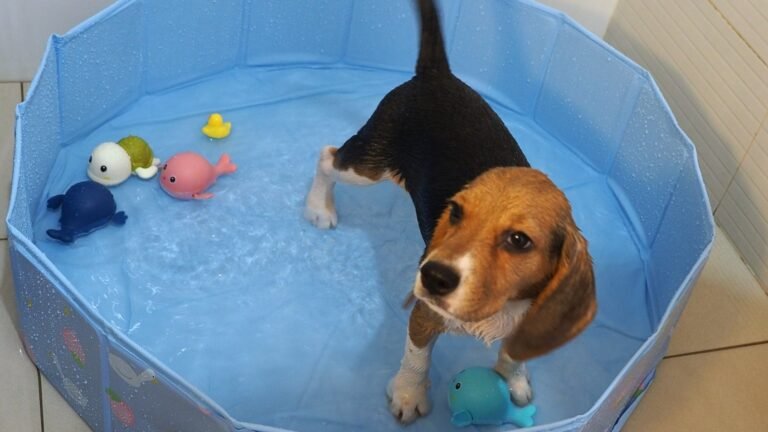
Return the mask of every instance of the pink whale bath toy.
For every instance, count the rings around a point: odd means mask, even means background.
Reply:
[[[237,168],[227,154],[223,154],[215,166],[211,164],[202,156],[193,152],[182,152],[171,157],[162,167],[160,178],[160,183],[163,189],[170,195],[179,199],[195,199],[200,200],[212,198],[214,194],[205,192],[216,180],[219,176],[235,172]]]

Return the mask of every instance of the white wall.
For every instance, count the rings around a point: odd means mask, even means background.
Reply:
[[[567,14],[598,36],[603,37],[606,31],[609,22],[619,0],[537,0],[541,3],[560,10]]]
[[[113,0],[0,0],[0,81],[29,81],[33,77],[42,56],[48,36],[52,33],[63,33],[82,21],[110,4]],[[542,0],[543,3],[566,12],[594,33],[602,37],[618,0]]]
[[[30,81],[40,62],[50,33],[64,33],[78,23],[112,3],[112,0],[0,0],[0,81]]]

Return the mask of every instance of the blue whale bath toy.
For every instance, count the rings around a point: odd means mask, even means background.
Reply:
[[[504,378],[492,369],[480,367],[472,367],[464,370],[455,376],[450,385],[449,394],[449,403],[452,414],[451,422],[456,426],[462,427],[470,425],[500,425],[506,423],[511,423],[519,427],[529,427],[534,424],[533,417],[536,411],[535,406],[529,405],[520,408],[512,402]]]
[[[50,229],[46,231],[49,236],[64,243],[72,243],[76,237],[85,235],[112,222],[118,225],[123,225],[127,218],[124,212],[116,212],[116,204],[112,194],[104,185],[91,181],[84,181],[71,186],[65,194],[51,197],[47,203],[47,208],[53,210],[62,207],[60,220],[61,230]]]

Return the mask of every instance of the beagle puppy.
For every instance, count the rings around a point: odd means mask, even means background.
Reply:
[[[337,181],[364,186],[389,179],[404,188],[412,198],[425,247],[411,295],[416,302],[410,316],[404,354],[400,368],[387,388],[392,415],[405,424],[430,412],[428,372],[432,347],[438,335],[448,332],[473,335],[488,344],[501,339],[502,343],[495,369],[506,378],[513,401],[524,406],[533,398],[524,361],[546,353],[572,339],[590,323],[596,312],[594,276],[587,243],[574,222],[568,199],[543,172],[532,169],[517,143],[498,116],[480,95],[453,75],[449,67],[434,0],[417,0],[421,23],[420,50],[414,77],[386,95],[365,125],[339,148],[326,147],[321,151],[313,183],[306,199],[305,218],[320,228],[330,228],[338,224],[332,189]]]

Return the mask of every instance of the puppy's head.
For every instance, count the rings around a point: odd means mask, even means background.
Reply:
[[[579,333],[593,318],[596,308],[593,269],[586,242],[573,221],[568,200],[547,176],[537,170],[526,168],[496,168],[483,174],[452,198],[437,224],[417,277],[413,294],[441,314],[462,321],[473,322],[485,319],[500,311],[508,301],[530,299],[532,303],[525,317],[504,347],[512,358],[523,360],[543,354],[561,345]]]

